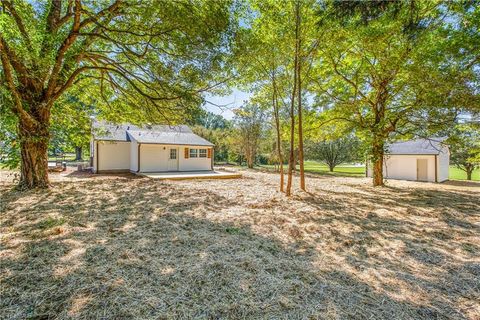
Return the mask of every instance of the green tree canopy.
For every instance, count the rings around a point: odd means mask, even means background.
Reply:
[[[49,138],[52,109],[57,108],[63,111],[63,104],[55,103],[63,95],[87,78],[95,84],[88,89],[108,106],[108,112],[97,112],[108,120],[128,117],[134,123],[153,119],[171,123],[179,121],[195,113],[202,101],[202,93],[225,81],[228,71],[225,67],[225,58],[228,54],[236,23],[236,3],[229,1],[136,1],[76,0],[62,1],[48,0],[32,2],[21,0],[2,0],[0,8],[0,29],[1,85],[8,88],[7,93],[11,108],[10,112],[18,121],[18,138],[21,148],[21,186],[26,187],[44,187],[48,186],[47,167],[47,147]]]

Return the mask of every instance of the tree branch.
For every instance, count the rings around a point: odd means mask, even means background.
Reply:
[[[75,0],[74,16],[74,20],[71,31],[67,37],[62,44],[57,53],[54,66],[50,75],[45,96],[48,101],[52,95],[56,85],[61,66],[62,66],[64,58],[66,52],[74,43],[78,35],[80,28],[80,22],[81,4],[80,0]]]
[[[30,38],[21,17],[20,16],[16,10],[12,2],[8,1],[2,1],[2,2],[9,11],[11,15],[14,19],[21,34],[25,42],[28,49],[28,50],[33,51],[33,49]]]
[[[23,107],[22,100],[16,88],[13,77],[9,59],[3,46],[3,42],[0,40],[0,57],[5,77],[8,87],[12,94],[14,99],[14,106],[12,111],[16,114],[23,120],[31,125],[37,122],[25,111]]]

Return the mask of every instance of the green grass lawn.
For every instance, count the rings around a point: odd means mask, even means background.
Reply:
[[[335,167],[334,172],[330,172],[328,167],[322,163],[315,161],[305,161],[305,171],[307,172],[325,175],[345,176],[358,177],[365,177],[365,166],[353,166],[348,164],[342,165]],[[466,173],[459,169],[454,166],[450,166],[449,175],[449,180],[466,180]],[[471,180],[480,181],[480,170],[475,170]],[[261,165],[258,167],[263,168],[272,169],[275,167],[272,165]]]
[[[311,173],[326,175],[344,176],[359,177],[365,177],[365,166],[354,166],[350,164],[341,165],[336,167],[333,172],[330,172],[328,167],[322,163],[315,161],[305,161],[305,171]],[[272,169],[275,167],[272,165],[261,165],[258,167],[263,168]]]
[[[467,178],[467,176],[465,172],[461,170],[454,166],[450,166],[449,175],[449,179],[452,180],[466,180]],[[474,171],[472,175],[472,180],[476,181],[480,181],[480,169],[479,171],[478,169]]]
[[[57,157],[53,155],[49,155],[48,157],[48,161],[56,161],[58,159],[60,160],[65,159],[62,161],[74,161],[76,155],[74,154],[76,153],[66,153],[65,152],[64,157]]]

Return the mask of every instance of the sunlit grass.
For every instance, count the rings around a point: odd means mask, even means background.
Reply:
[[[452,180],[466,180],[467,178],[467,176],[466,172],[454,166],[450,166],[449,173],[449,179]],[[480,181],[480,170],[478,169],[474,171],[472,175],[472,180],[479,181]]]
[[[311,173],[326,175],[341,176],[361,177],[365,176],[365,166],[356,166],[349,164],[342,165],[335,167],[333,172],[330,172],[328,166],[322,163],[315,161],[305,161],[305,171]],[[274,169],[274,165],[259,165],[260,168]]]
[[[365,166],[354,166],[350,164],[341,165],[334,168],[334,172],[330,172],[328,166],[320,162],[314,161],[305,161],[305,171],[307,172],[325,175],[341,176],[364,177],[365,175]],[[467,176],[465,172],[458,168],[454,166],[450,166],[449,173],[449,180],[466,180]],[[480,170],[476,169],[472,176],[472,180],[476,181],[480,181]],[[272,169],[275,167],[272,165],[260,165],[259,168],[265,168]]]
[[[299,190],[298,175],[293,180],[293,197],[287,197],[277,190],[279,175],[258,170],[242,170],[243,179],[162,181],[129,175],[51,174],[52,187],[48,190],[17,191],[12,182],[0,181],[0,237],[2,244],[0,251],[1,319],[158,319],[212,318],[233,319],[347,319],[358,314],[360,318],[389,319],[394,315],[399,319],[439,319],[477,319],[478,295],[471,289],[479,287],[477,253],[480,247],[477,223],[480,210],[475,184],[464,182],[433,184],[391,180],[386,188],[374,188],[367,179],[329,176],[308,180],[306,193]],[[307,167],[319,170],[327,169],[310,161]]]

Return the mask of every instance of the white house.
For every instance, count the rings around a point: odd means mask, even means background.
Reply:
[[[385,178],[407,180],[435,182],[442,182],[448,180],[449,176],[449,165],[450,153],[447,145],[443,143],[443,139],[418,139],[390,144],[386,147],[383,172]],[[371,177],[373,173],[372,166],[367,164],[367,176]]]
[[[91,164],[95,173],[104,172],[130,172],[137,173],[179,171],[196,171],[213,170],[213,144],[193,133],[190,128],[184,125],[175,126],[159,125],[141,127],[129,124],[118,125],[104,122],[93,122],[91,147]]]

